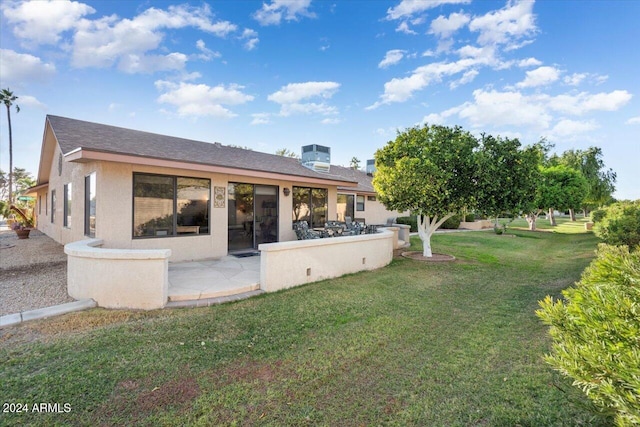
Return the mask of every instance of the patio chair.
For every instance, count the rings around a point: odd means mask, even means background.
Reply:
[[[321,238],[322,234],[316,231],[309,228],[307,221],[299,221],[293,224],[294,231],[296,234],[298,240],[315,239]]]

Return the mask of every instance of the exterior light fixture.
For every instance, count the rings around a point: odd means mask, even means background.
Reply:
[[[283,190],[284,197],[285,196],[289,196],[290,192],[290,189],[285,187]]]

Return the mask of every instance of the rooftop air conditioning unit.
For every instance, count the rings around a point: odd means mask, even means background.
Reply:
[[[303,146],[302,151],[301,161],[303,165],[317,172],[329,173],[330,169],[330,149],[331,148],[315,144]]]

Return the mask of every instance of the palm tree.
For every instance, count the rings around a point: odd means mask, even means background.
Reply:
[[[11,92],[9,88],[0,90],[0,98],[1,102],[7,107],[7,112],[9,135],[9,201],[9,205],[13,204],[13,195],[12,191],[13,181],[13,170],[12,147],[12,132],[10,112],[10,108],[18,98]],[[20,112],[20,107],[16,104],[16,113]]]

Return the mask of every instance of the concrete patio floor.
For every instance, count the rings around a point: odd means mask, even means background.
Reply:
[[[169,277],[169,285],[168,290],[169,302],[199,300],[229,296],[254,291],[260,289],[260,256],[254,256],[239,258],[230,255],[217,259],[212,259],[174,263],[169,263],[168,273]]]

